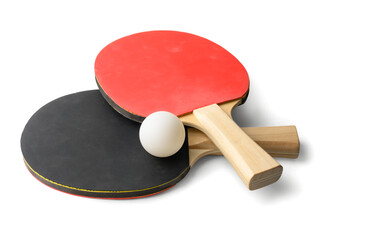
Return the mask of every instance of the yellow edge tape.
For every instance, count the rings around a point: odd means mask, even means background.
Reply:
[[[24,161],[29,169],[34,173],[41,178],[46,181],[54,184],[60,186],[71,189],[81,191],[89,192],[106,193],[119,193],[132,192],[136,192],[148,190],[156,188],[167,184],[177,179],[183,175],[188,169],[187,167],[180,175],[179,175],[175,178],[167,182],[153,187],[136,190],[118,191],[107,191],[93,190],[76,188],[68,186],[55,182],[44,177],[35,171],[28,163],[24,157]]]

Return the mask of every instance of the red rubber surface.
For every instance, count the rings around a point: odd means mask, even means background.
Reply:
[[[178,116],[184,114],[189,113],[196,109],[215,103],[220,103],[244,97],[249,88],[249,77],[244,67],[235,57],[222,47],[204,38],[187,33],[171,31],[151,31],[131,35],[120,39],[109,44],[98,54],[95,64],[95,72],[97,81],[101,88],[113,102],[128,112],[140,116],[145,117],[156,111],[168,111]]]

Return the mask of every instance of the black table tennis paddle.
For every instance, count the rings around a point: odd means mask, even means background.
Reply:
[[[30,172],[43,183],[55,189],[80,196],[104,198],[134,198],[148,196],[161,192],[173,186],[182,179],[197,160],[203,156],[210,154],[220,154],[219,150],[203,133],[194,129],[186,128],[187,137],[182,148],[173,156],[166,158],[157,158],[147,153],[141,146],[138,135],[140,123],[129,120],[118,113],[104,100],[98,90],[92,90],[68,95],[57,99],[47,104],[35,113],[28,122],[22,134],[21,145],[25,163]],[[297,158],[299,147],[298,135],[294,126],[286,127],[258,128],[248,128],[243,130],[248,134],[273,156]]]

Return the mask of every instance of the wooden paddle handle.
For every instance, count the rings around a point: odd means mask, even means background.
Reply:
[[[299,150],[300,146],[299,139],[297,131],[296,126],[277,126],[273,127],[249,127],[241,128],[246,134],[268,153],[273,157],[286,158],[297,158],[299,154]],[[193,151],[198,151],[199,154],[206,155],[223,155],[220,151],[212,141],[202,132],[195,128],[188,128],[188,133],[189,149]],[[200,158],[197,157],[196,160]]]
[[[254,190],[276,182],[280,178],[283,169],[282,166],[249,137],[246,134],[241,128],[237,126],[231,118],[216,104],[213,104],[208,106],[194,110],[193,114],[199,122],[200,126],[203,131],[216,145],[231,164],[244,183],[250,190]]]
[[[300,144],[296,126],[277,126],[273,127],[250,127],[242,128],[243,131],[253,140],[261,147],[273,157],[290,158],[297,158],[299,154]]]

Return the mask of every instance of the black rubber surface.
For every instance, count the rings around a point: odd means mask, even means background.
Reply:
[[[130,120],[120,115],[107,103],[98,90],[92,90],[64,96],[49,103],[36,112],[26,125],[21,138],[21,146],[26,165],[36,178],[55,189],[82,196],[106,198],[127,198],[144,196],[153,194],[171,187],[183,178],[189,170],[189,159],[187,141],[187,137],[181,150],[173,156],[166,158],[157,158],[147,153],[141,146],[138,135],[140,124]]]

